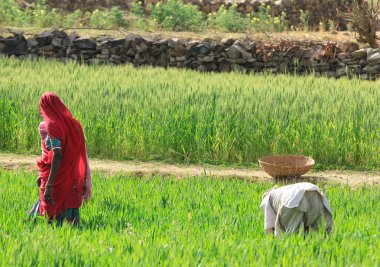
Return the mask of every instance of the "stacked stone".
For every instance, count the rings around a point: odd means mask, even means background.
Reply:
[[[314,42],[294,42],[284,41],[278,44],[265,44],[247,40],[241,41],[228,38],[218,42],[207,38],[201,41],[175,38],[164,38],[160,37],[148,38],[133,34],[129,34],[123,38],[102,37],[95,39],[79,36],[75,33],[67,34],[59,29],[55,29],[38,34],[33,37],[26,39],[22,33],[14,32],[12,37],[0,38],[0,54],[21,57],[29,56],[33,58],[41,57],[58,59],[64,62],[69,61],[75,61],[88,64],[122,64],[129,63],[135,66],[149,65],[154,66],[183,68],[201,71],[214,71],[218,72],[239,71],[246,73],[253,72],[288,73],[298,74],[312,72],[318,75],[325,75],[331,77],[337,77],[358,75],[364,79],[374,79],[380,74],[380,49],[360,49],[356,43],[346,43],[342,44]]]

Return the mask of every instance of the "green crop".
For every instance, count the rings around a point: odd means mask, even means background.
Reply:
[[[24,221],[28,210],[37,198],[38,190],[35,185],[35,174],[20,172],[9,172],[2,170],[0,174],[0,266],[186,266],[380,266],[380,223],[379,219],[380,201],[380,187],[363,186],[354,190],[346,186],[320,186],[325,193],[333,210],[335,227],[331,236],[325,236],[323,232],[311,233],[305,236],[296,234],[280,240],[263,232],[263,214],[259,207],[262,193],[274,184],[251,183],[243,180],[223,180],[204,178],[187,178],[181,179],[156,177],[150,178],[120,177],[106,177],[96,174],[93,179],[93,197],[89,203],[81,208],[81,227],[75,228],[65,224],[62,228],[56,228],[47,224],[42,218],[35,224]]]
[[[0,58],[0,151],[39,153],[39,138],[37,128],[41,119],[38,109],[39,98],[44,91],[55,91],[62,98],[73,114],[82,124],[85,131],[90,157],[122,159],[157,160],[174,162],[251,165],[264,155],[283,153],[302,154],[310,156],[324,167],[334,166],[356,168],[378,168],[380,161],[380,91],[379,82],[370,82],[357,79],[333,79],[284,75],[274,76],[264,74],[212,73],[204,74],[186,70],[166,70],[159,68],[134,68],[130,66],[90,66],[44,61],[35,61]]]

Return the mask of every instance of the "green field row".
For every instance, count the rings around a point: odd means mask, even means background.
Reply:
[[[379,266],[380,262],[379,220],[380,200],[380,191],[378,187],[361,187],[355,190],[342,186],[321,186],[333,210],[335,229],[331,236],[325,236],[323,232],[290,236],[280,240],[273,236],[262,233],[264,216],[259,206],[263,192],[274,185],[256,183],[240,180],[220,180],[207,178],[191,179],[159,178],[145,179],[129,177],[106,177],[95,175],[93,181],[93,198],[89,204],[81,208],[81,226],[77,229],[65,224],[62,229],[49,226],[41,218],[36,225],[24,221],[28,210],[37,198],[38,190],[35,184],[35,175],[21,172],[17,173],[0,171],[0,195],[2,203],[0,207],[0,266],[131,266],[135,265],[142,266]]]
[[[159,68],[134,68],[130,66],[87,66],[45,61],[23,61],[0,57],[0,147],[1,151],[39,153],[38,125],[41,119],[38,109],[39,98],[44,91],[55,91],[61,97],[77,119],[82,123],[86,136],[90,157],[118,159],[160,160],[172,162],[251,165],[257,163],[257,159],[265,155],[282,153],[303,154],[313,157],[322,167],[377,168],[380,164],[380,91],[379,82],[342,79],[337,80],[312,77],[274,76],[263,74],[248,75],[236,73],[223,74],[211,73],[204,74],[185,70],[166,70]]]

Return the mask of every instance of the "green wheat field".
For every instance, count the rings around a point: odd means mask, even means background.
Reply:
[[[37,128],[41,118],[38,109],[39,99],[43,92],[52,91],[57,93],[84,127],[90,157],[117,159],[157,160],[170,162],[251,165],[264,155],[286,153],[307,155],[313,157],[322,168],[343,167],[354,169],[377,169],[380,163],[380,83],[343,79],[336,80],[312,77],[273,76],[262,74],[250,75],[235,73],[224,74],[210,73],[205,74],[184,70],[165,70],[158,68],[134,68],[130,66],[87,66],[45,61],[34,61],[0,58],[0,151],[39,154],[39,138]]]
[[[38,194],[35,184],[35,175],[29,173],[0,171],[0,252],[0,266],[129,266],[133,265],[146,266],[380,266],[380,221],[379,217],[380,203],[380,191],[378,187],[361,187],[353,190],[346,186],[327,186],[319,185],[324,191],[333,209],[335,228],[331,236],[325,236],[323,232],[301,235],[288,236],[281,240],[271,235],[264,234],[263,227],[264,215],[259,207],[262,193],[274,184],[253,183],[241,180],[221,180],[204,177],[196,179],[192,178],[181,179],[156,177],[152,178],[120,177],[107,177],[96,174],[93,181],[93,199],[81,209],[81,225],[78,229],[65,224],[62,228],[55,228],[41,219],[35,224],[23,220]]]

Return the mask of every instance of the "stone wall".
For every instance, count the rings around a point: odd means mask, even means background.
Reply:
[[[288,24],[294,26],[300,23],[299,14],[300,16],[300,10],[309,11],[309,25],[317,27],[321,21],[327,25],[328,20],[334,21],[337,28],[344,30],[347,28],[347,24],[344,20],[337,18],[337,10],[348,12],[354,0],[280,0],[276,1],[270,0],[239,0],[235,1],[231,0],[183,0],[184,2],[196,5],[200,11],[205,13],[216,12],[221,5],[229,6],[233,3],[236,3],[240,12],[244,14],[250,13],[258,11],[261,4],[263,3],[272,7],[271,11],[272,15],[277,16],[283,12],[287,13],[286,17]],[[109,8],[113,6],[118,6],[124,9],[129,9],[131,3],[137,0],[47,0],[49,6],[65,10],[72,11],[76,9],[80,9],[86,11],[105,8]],[[162,0],[139,0],[146,6],[149,4],[153,4],[153,5]],[[35,0],[27,0],[27,2],[31,3],[35,2]]]
[[[344,76],[359,76],[363,79],[376,79],[380,74],[380,49],[360,49],[356,43],[346,43],[342,44],[309,42],[282,42],[278,44],[265,44],[252,41],[241,41],[230,39],[216,41],[209,39],[197,40],[150,38],[129,34],[124,38],[117,38],[105,37],[94,39],[79,36],[74,32],[69,34],[56,28],[49,31],[38,34],[33,37],[26,39],[22,33],[14,33],[14,37],[0,38],[0,53],[9,56],[38,58],[36,57],[54,58],[63,62],[77,61],[89,64],[124,64],[129,63],[135,66],[150,65],[150,66],[183,68],[201,71],[207,71],[226,72],[234,70],[244,72],[294,73],[299,74],[313,72],[317,75],[324,75],[337,78]]]

